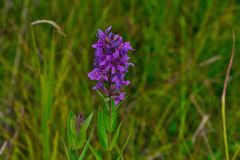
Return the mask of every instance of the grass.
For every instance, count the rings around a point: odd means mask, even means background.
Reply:
[[[233,29],[233,44],[232,51],[230,59],[227,70],[225,79],[224,84],[222,96],[221,100],[222,106],[222,113],[223,129],[224,142],[225,148],[225,156],[226,160],[229,160],[229,154],[227,135],[226,118],[226,101],[225,99],[226,95],[227,85],[229,78],[230,73],[233,61],[235,53],[235,33]]]
[[[226,109],[224,114],[226,119],[226,130],[229,158],[239,159],[239,134],[240,102],[239,81],[240,77],[239,64],[239,53],[240,3],[236,0],[198,0],[194,1],[186,0],[174,0],[170,1],[154,0],[106,0],[102,1],[92,0],[87,1],[81,0],[62,1],[34,0],[2,0],[0,4],[0,149],[3,144],[8,142],[1,155],[0,159],[66,159],[65,149],[62,143],[62,138],[66,139],[66,127],[68,114],[70,109],[88,114],[94,112],[93,125],[97,120],[97,111],[102,99],[90,88],[95,84],[89,81],[87,74],[92,68],[93,50],[90,45],[96,41],[95,35],[98,28],[105,28],[109,25],[113,25],[113,31],[121,34],[126,40],[131,42],[135,50],[131,55],[131,61],[136,65],[128,72],[128,77],[131,81],[131,86],[126,89],[128,98],[119,111],[123,124],[120,138],[123,146],[130,130],[132,134],[128,144],[123,153],[126,159],[176,159],[181,160],[190,159],[225,159],[225,147],[222,122],[221,99],[224,81],[232,47],[232,28],[236,30],[236,53],[229,78],[229,83],[226,95]],[[54,21],[61,29],[45,23],[30,25],[33,21],[44,19]],[[209,117],[198,133],[198,128],[207,115]],[[91,140],[99,147],[95,132]],[[93,159],[92,155],[88,159]]]

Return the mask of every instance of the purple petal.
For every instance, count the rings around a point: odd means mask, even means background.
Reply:
[[[97,83],[93,88],[93,90],[95,90],[103,88],[103,82],[101,81]]]
[[[119,56],[119,50],[116,50],[113,55],[113,58],[118,58]]]
[[[125,92],[120,92],[120,94],[114,98],[114,102],[116,106],[123,100],[125,96]]]
[[[100,63],[98,64],[102,66],[106,64],[106,60],[104,60],[100,62]]]
[[[121,101],[117,98],[114,99],[114,104],[117,106],[120,102]]]
[[[118,71],[123,72],[124,72],[125,69],[123,69],[125,68],[119,65],[117,67]]]
[[[112,67],[114,65],[110,64],[106,67],[106,71],[109,71]]]
[[[122,47],[124,51],[133,50],[133,49],[130,44],[129,42],[124,42],[123,45],[123,47]]]
[[[116,67],[112,66],[111,71],[112,75],[113,74],[115,73],[115,68]]]
[[[112,57],[111,55],[107,55],[106,58],[107,61],[111,61]]]
[[[116,47],[120,46],[121,42],[117,40],[116,41],[112,41],[111,46],[114,48],[118,48]]]
[[[105,37],[105,33],[100,29],[98,29],[98,36],[100,39],[104,39]]]
[[[96,49],[98,48],[98,44],[96,43],[91,46]]]
[[[88,73],[88,78],[89,76],[90,80],[100,80],[101,77],[100,73],[98,69],[94,69],[94,70]]]
[[[113,82],[118,82],[119,81],[117,76],[114,76],[112,79]]]
[[[123,100],[125,96],[125,92],[121,92],[119,96],[119,99],[122,100]]]
[[[99,51],[95,51],[95,57],[97,58],[101,58],[101,59],[105,58],[104,55],[105,54],[101,54],[103,53]]]
[[[112,27],[113,26],[109,26],[105,31],[106,34],[108,34]]]
[[[129,60],[131,58],[126,55],[120,59],[120,62],[124,62]]]
[[[129,85],[130,83],[130,81],[126,80],[128,81],[123,81],[122,84],[125,85]]]

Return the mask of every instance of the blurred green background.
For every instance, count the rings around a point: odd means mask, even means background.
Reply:
[[[103,29],[112,24],[113,32],[121,34],[126,41],[130,41],[135,51],[130,54],[131,60],[136,66],[130,69],[127,75],[132,84],[126,90],[128,97],[119,111],[119,117],[123,122],[123,129],[121,133],[121,144],[123,144],[129,132],[133,133],[125,152],[125,159],[134,160],[146,159],[151,160],[167,159],[174,160],[201,160],[224,159],[224,148],[222,132],[221,106],[220,102],[225,74],[232,48],[232,30],[235,29],[236,35],[236,52],[226,98],[226,114],[230,156],[233,157],[240,145],[240,93],[239,89],[240,73],[239,66],[240,62],[239,49],[240,9],[240,1],[235,0],[120,0],[0,0],[0,148],[5,142],[6,146],[1,152],[0,159],[24,160],[29,159],[34,160],[43,159],[43,152],[49,152],[51,160],[66,160],[62,139],[66,139],[66,127],[68,114],[71,109],[76,113],[82,112],[87,115],[94,111],[92,127],[96,127],[96,113],[101,103],[99,96],[91,88],[95,83],[88,79],[87,74],[92,68],[94,52],[91,46],[96,40],[96,34],[98,27]],[[42,19],[52,20],[61,27],[66,36],[59,34],[53,26],[46,24],[30,26],[31,22]],[[99,146],[95,133],[92,143]],[[44,141],[49,141],[50,145],[46,148]],[[49,137],[44,131],[49,131]],[[94,159],[90,155],[87,159]],[[236,158],[240,159],[240,155]]]

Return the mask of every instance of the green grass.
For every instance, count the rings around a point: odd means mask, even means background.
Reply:
[[[168,1],[156,0],[102,0],[72,0],[68,1],[58,0],[1,0],[0,5],[0,149],[4,142],[8,141],[8,147],[4,149],[0,159],[66,159],[65,149],[62,143],[62,138],[66,139],[66,129],[68,114],[71,108],[75,112],[94,113],[92,125],[97,123],[97,111],[102,99],[90,88],[95,84],[88,79],[87,74],[92,68],[94,50],[90,47],[96,40],[95,36],[98,28],[105,29],[108,25],[113,25],[113,31],[122,35],[126,40],[131,42],[135,50],[130,56],[135,66],[129,70],[128,77],[131,81],[131,86],[126,88],[128,98],[120,110],[120,117],[123,121],[121,138],[121,146],[123,146],[130,130],[132,134],[128,144],[123,153],[125,158],[130,160],[137,159],[169,159],[186,160],[225,159],[225,153],[221,109],[221,96],[226,72],[232,49],[232,28],[236,33],[236,54],[234,59],[226,96],[226,126],[228,143],[229,157],[239,159],[240,129],[239,88],[240,72],[239,68],[240,60],[239,48],[240,4],[237,0],[198,0],[194,1],[186,0],[172,0]],[[51,20],[60,25],[67,37],[59,33],[52,25],[47,24],[29,25],[34,21],[43,19]],[[209,118],[202,133],[195,134],[204,116],[208,114]],[[96,133],[93,134],[92,143],[99,146]],[[193,135],[197,135],[194,144],[192,141]]]

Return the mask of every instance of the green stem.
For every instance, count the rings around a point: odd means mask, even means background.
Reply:
[[[108,146],[107,155],[107,159],[110,160],[112,159],[111,154],[111,148],[110,148],[112,136],[110,131],[108,134]],[[112,115],[111,116],[112,112],[112,108],[111,101],[110,102],[110,108],[109,115],[110,119],[109,119],[111,123],[111,119]]]
[[[110,82],[111,78],[111,72],[109,72],[109,91],[108,96],[110,100],[109,103],[110,101],[109,114],[109,120],[111,123],[111,119],[112,115],[111,117],[112,111],[112,104],[111,93],[112,95],[111,90],[111,80]],[[110,131],[108,134],[108,141],[107,156],[107,160],[111,160],[112,159],[111,154],[111,146],[110,148],[111,144],[111,142],[112,136]]]
[[[227,136],[226,119],[226,115],[225,111],[226,105],[225,101],[227,86],[228,82],[231,69],[234,57],[235,51],[235,33],[233,29],[233,42],[232,51],[230,59],[227,70],[225,79],[224,84],[221,102],[222,102],[222,106],[220,107],[222,107],[221,112],[222,110],[222,117],[223,133],[224,140],[225,152],[225,156],[226,160],[229,160],[229,154],[228,143]]]
[[[228,144],[227,140],[227,136],[226,123],[226,118],[225,114],[226,116],[225,110],[226,106],[225,108],[225,96],[223,96],[222,99],[222,116],[223,130],[224,141],[225,151],[226,160],[229,160]]]

